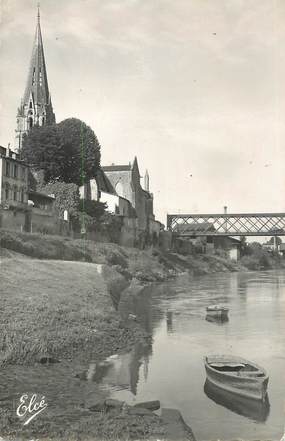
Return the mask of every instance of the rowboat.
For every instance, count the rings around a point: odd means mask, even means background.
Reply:
[[[265,400],[269,378],[266,372],[263,368],[252,362],[239,357],[228,355],[214,355],[210,356],[204,357],[205,368],[208,380],[213,384],[225,390],[244,397],[259,400]]]
[[[211,305],[206,308],[206,311],[207,317],[221,318],[225,318],[229,316],[228,315],[229,309],[223,306],[219,305]]]
[[[241,396],[227,391],[216,386],[210,382],[207,378],[204,385],[204,392],[208,398],[217,404],[237,414],[258,422],[265,422],[269,416],[270,410],[270,405],[268,395],[266,394],[265,400],[257,400]]]

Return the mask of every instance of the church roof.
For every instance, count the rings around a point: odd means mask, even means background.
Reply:
[[[117,171],[130,171],[132,170],[132,166],[130,164],[128,165],[116,165],[114,164],[110,166],[104,166],[103,165],[102,170],[106,172]]]
[[[46,105],[50,104],[50,97],[48,85],[46,68],[43,45],[40,22],[40,15],[38,10],[37,24],[35,36],[29,70],[28,77],[25,90],[23,102],[24,105],[29,103],[31,97],[35,105],[36,104],[41,104]]]
[[[99,190],[110,194],[116,194],[116,192],[111,183],[102,169],[102,168],[98,170],[97,170],[95,178],[98,186]]]

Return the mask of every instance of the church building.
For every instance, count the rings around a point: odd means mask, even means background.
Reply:
[[[42,37],[40,22],[40,14],[38,8],[37,24],[28,76],[25,90],[17,115],[17,124],[14,149],[18,154],[22,147],[22,142],[23,134],[27,133],[34,125],[38,125],[51,124],[55,123],[55,113],[54,115],[48,84]]]

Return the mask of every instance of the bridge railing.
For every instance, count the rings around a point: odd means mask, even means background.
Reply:
[[[173,232],[180,236],[277,236],[285,236],[285,213],[246,213],[226,214],[222,214],[171,214],[167,215],[167,228]]]

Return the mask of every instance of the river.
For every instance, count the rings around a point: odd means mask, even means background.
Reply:
[[[241,438],[249,440],[281,439],[284,430],[285,360],[285,271],[270,271],[270,272],[224,273],[192,278],[185,274],[172,281],[145,288],[137,300],[131,305],[127,303],[121,305],[122,313],[134,312],[141,323],[152,336],[152,342],[136,345],[130,353],[112,357],[101,367],[87,358],[73,363],[67,361],[47,367],[38,366],[23,368],[15,366],[7,367],[2,373],[0,380],[0,409],[9,406],[15,409],[20,395],[24,393],[36,393],[45,395],[49,404],[44,414],[52,424],[62,428],[71,424],[77,416],[79,407],[100,393],[132,403],[159,398],[161,406],[180,409],[185,420],[191,427],[198,440],[227,440]],[[248,402],[227,395],[206,385],[203,356],[216,353],[235,354],[254,361],[265,368],[269,375],[268,400],[263,404]],[[221,323],[205,321],[205,307],[216,303],[221,303],[228,306],[230,310],[228,322]],[[85,370],[87,382],[74,378],[74,373]]]
[[[135,306],[135,312],[154,337],[151,347],[135,348],[131,358],[117,361],[121,370],[129,370],[130,380],[127,388],[122,384],[113,384],[112,390],[113,397],[131,402],[152,399],[159,399],[163,407],[174,407],[181,411],[185,420],[192,428],[198,440],[220,439],[221,440],[241,438],[248,439],[281,439],[284,431],[285,415],[285,282],[285,273],[280,271],[219,274],[193,278],[184,276],[155,288],[147,289]],[[235,354],[254,361],[265,368],[269,375],[268,400],[263,404],[236,399],[206,385],[203,355],[221,353]],[[205,309],[207,305],[221,303],[230,307],[229,321],[224,323],[209,322],[205,320]],[[110,386],[112,375],[111,370],[103,381]]]

